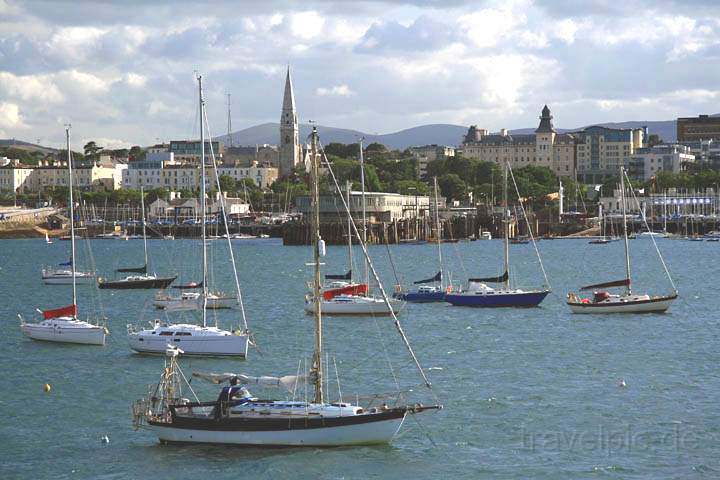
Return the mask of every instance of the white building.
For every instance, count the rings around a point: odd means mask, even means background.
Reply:
[[[692,154],[689,147],[677,144],[668,144],[638,149],[631,157],[631,170],[636,178],[642,181],[649,180],[661,171],[665,171],[673,173],[678,173],[686,169],[687,165],[695,162],[695,155]]]
[[[18,161],[12,161],[0,168],[0,189],[21,192],[34,193],[49,188],[69,185],[69,179],[67,161],[61,161],[52,163],[42,160],[38,166],[21,165]],[[76,165],[73,169],[73,183],[75,187],[87,190],[96,189],[114,190],[122,187],[123,172],[128,168],[126,164],[116,164],[111,166],[94,163],[90,165]]]
[[[427,215],[430,204],[430,197],[426,196],[402,195],[397,193],[365,192],[366,216],[368,222],[387,222],[404,218],[413,218],[417,215],[422,217]],[[346,217],[342,200],[336,195],[320,195],[320,214],[323,220],[338,221]],[[356,221],[362,218],[362,192],[352,191],[350,197],[350,210]],[[296,203],[298,211],[306,215],[310,215],[310,196],[297,196]]]

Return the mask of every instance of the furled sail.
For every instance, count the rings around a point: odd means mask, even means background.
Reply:
[[[192,282],[186,285],[175,285],[171,287],[174,289],[195,289],[202,288],[203,286],[203,282],[198,283]]]
[[[508,281],[509,275],[507,271],[501,276],[497,277],[475,278],[470,278],[468,282],[494,283],[499,283]]]
[[[194,372],[193,376],[218,384],[228,382],[246,385],[253,384],[270,387],[282,387],[291,392],[297,388],[306,384],[304,383],[312,383],[315,378],[311,375],[289,375],[280,377],[264,376],[250,376],[242,374],[227,373],[219,374]]]
[[[116,270],[117,272],[122,273],[147,273],[147,265],[142,266],[144,267],[126,268],[120,268]]]
[[[580,288],[581,291],[585,290],[589,290],[597,288],[606,288],[615,287],[630,286],[630,278],[625,279],[596,284],[584,286]]]
[[[43,311],[43,316],[45,320],[64,316],[73,316],[73,317],[77,316],[77,305],[73,304],[68,306],[56,309]]]
[[[350,270],[345,274],[327,274],[325,275],[325,279],[332,280],[351,280],[352,276],[352,270]]]
[[[415,284],[420,284],[436,282],[440,282],[442,278],[442,271],[439,271],[435,276],[427,279],[413,282]]]

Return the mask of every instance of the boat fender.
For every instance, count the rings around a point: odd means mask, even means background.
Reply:
[[[49,383],[45,383],[43,386],[43,389],[45,393],[50,393],[50,392],[52,388],[50,384]]]
[[[591,301],[587,298],[582,298],[581,301],[581,303],[585,304],[589,304],[590,302]]]
[[[395,293],[399,294],[402,293],[402,286],[398,284],[399,285],[395,285]]]
[[[452,286],[448,285],[448,287],[446,289],[446,293],[448,294],[452,293]]]
[[[326,255],[326,245],[324,240],[322,239],[320,239],[318,245],[319,251],[319,255],[323,257]]]

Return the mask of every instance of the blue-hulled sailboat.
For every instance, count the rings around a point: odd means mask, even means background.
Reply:
[[[510,285],[509,242],[510,233],[509,228],[509,217],[507,187],[507,179],[509,166],[506,162],[504,173],[503,210],[504,242],[504,273],[496,277],[472,278],[468,279],[468,287],[464,290],[456,292],[449,292],[445,294],[445,300],[455,306],[490,307],[536,307],[543,301],[550,291],[547,286],[537,289],[512,288]],[[495,288],[487,285],[491,283],[502,283],[502,288]]]
[[[419,303],[438,302],[444,301],[446,292],[443,280],[443,267],[441,242],[442,232],[439,220],[439,208],[437,182],[437,178],[434,179],[435,215],[436,233],[436,237],[438,252],[439,270],[437,274],[430,278],[413,282],[414,285],[421,285],[415,291],[407,292],[398,291],[394,296],[402,300]],[[434,285],[426,285],[431,283]]]

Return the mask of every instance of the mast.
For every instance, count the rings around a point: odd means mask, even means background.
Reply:
[[[441,276],[441,289],[444,283],[443,272],[442,252],[441,247],[441,225],[439,219],[439,209],[438,194],[437,177],[434,177],[434,194],[435,212],[436,234],[437,245],[438,249],[438,257]]]
[[[148,268],[148,254],[146,234],[146,221],[145,217],[144,196],[144,191],[141,185],[141,194],[142,228],[144,245],[144,249],[145,269],[147,274]]]
[[[315,375],[314,381],[315,385],[315,392],[314,403],[323,403],[324,399],[323,390],[322,328],[321,301],[320,244],[321,238],[320,234],[319,193],[319,181],[317,139],[317,130],[314,126],[311,136],[311,169],[313,206],[312,221],[312,241],[314,262],[313,294],[315,303],[314,308],[315,330],[315,341],[313,359],[313,368]]]
[[[352,253],[352,225],[351,227],[352,220],[351,213],[349,213],[348,216],[348,229],[347,233],[348,239],[348,267],[351,274],[350,279],[350,283],[352,283],[353,256]],[[347,191],[346,193],[348,209],[351,212],[350,208],[351,196],[351,182],[347,179],[346,185]]]
[[[367,235],[366,212],[365,186],[364,171],[363,141],[363,138],[359,138],[360,160],[361,185],[362,197],[362,209],[363,239],[362,237],[363,244],[367,245]],[[367,260],[365,258],[364,267],[365,284],[368,285],[368,294],[369,292],[369,270]]]
[[[197,75],[199,93],[200,129],[200,151],[201,173],[200,203],[201,211],[201,225],[203,268],[202,280],[203,290],[203,303],[202,314],[203,326],[207,327],[207,313],[206,309],[208,288],[207,283],[207,275],[208,271],[207,266],[206,225],[206,206],[205,165],[205,157],[203,121],[204,108],[204,104],[202,88],[202,75]]]
[[[71,246],[71,263],[72,285],[72,296],[73,306],[77,305],[76,273],[75,260],[75,241],[74,218],[73,182],[72,161],[69,138],[69,133],[71,125],[67,124],[66,127],[66,139],[67,157],[69,177],[69,192],[70,214]],[[75,312],[72,317],[77,318],[77,307],[75,307]]]
[[[620,166],[621,184],[621,200],[623,219],[623,225],[624,247],[625,258],[626,276],[628,283],[626,290],[627,295],[631,295],[631,284],[630,279],[631,277],[628,239],[627,228],[626,213],[625,190],[625,185],[624,180],[625,172],[624,167]]]
[[[509,280],[509,234],[510,232],[508,202],[508,165],[506,161],[503,173],[503,212],[504,234],[504,272],[506,274],[506,279],[504,283],[505,289],[509,289],[510,285]]]

